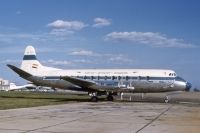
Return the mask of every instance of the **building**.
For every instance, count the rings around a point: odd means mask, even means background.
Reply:
[[[5,90],[9,89],[9,81],[7,80],[2,79],[4,78],[0,78],[0,90]]]

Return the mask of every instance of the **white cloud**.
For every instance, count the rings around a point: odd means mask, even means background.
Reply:
[[[53,65],[69,65],[73,63],[69,61],[64,61],[66,60],[62,61],[50,59],[46,61],[40,61],[45,64],[46,64],[50,65],[48,64]]]
[[[87,25],[80,21],[69,21],[57,20],[51,23],[47,24],[47,26],[52,28],[51,32],[50,33],[51,35],[62,36],[70,35],[74,33],[76,31],[78,31],[82,29],[87,26]]]
[[[96,54],[91,51],[84,50],[80,50],[78,51],[74,51],[69,54],[69,55],[80,56],[95,56]]]
[[[106,35],[105,40],[110,41],[114,41],[119,42],[124,41],[128,41],[132,43],[136,43],[149,45],[153,47],[171,47],[188,48],[195,47],[195,45],[189,43],[185,43],[183,40],[174,38],[168,38],[164,35],[159,33],[147,32],[113,32]]]
[[[103,61],[105,63],[111,62],[115,64],[132,63],[132,59],[129,58],[122,54],[113,54],[97,53],[92,51],[84,50],[78,50],[74,51],[68,54],[71,55],[75,56],[79,56],[83,57],[84,56],[93,57],[89,59],[91,60],[80,59],[72,61],[75,63],[90,63],[97,64],[101,63],[102,65]]]
[[[107,26],[111,24],[111,21],[109,19],[101,18],[95,18],[94,20],[95,24],[93,24],[93,27],[102,27]]]
[[[71,35],[75,32],[73,31],[69,31],[65,29],[52,29],[50,33],[51,35],[62,36]]]
[[[0,43],[6,43],[11,44],[17,42],[19,43],[28,41],[29,42],[37,41],[41,40],[40,41],[48,38],[49,39],[52,39],[52,37],[50,38],[50,36],[49,38],[50,34],[43,34],[45,33],[41,34],[40,33],[36,34],[22,33],[13,33],[9,34],[9,33],[4,34],[0,33]]]
[[[117,63],[131,63],[132,61],[132,60],[128,58],[121,54],[119,55],[111,55],[113,56],[109,58],[109,61]]]
[[[81,30],[83,28],[87,26],[87,25],[80,21],[69,21],[57,20],[53,22],[48,24],[47,26],[52,27],[54,29],[60,29],[75,30]]]
[[[19,15],[23,12],[20,11],[16,11],[16,14]]]
[[[82,59],[78,59],[73,61],[75,63],[91,63],[91,61],[90,60]]]
[[[0,61],[0,64],[4,64],[15,63],[13,64],[19,63],[22,61],[18,60],[7,59],[5,60]]]
[[[21,44],[28,44],[26,43],[33,44],[39,44],[37,43],[46,44],[51,44],[58,43],[63,42],[61,43],[66,43],[66,41],[76,40],[77,42],[82,41],[84,41],[84,38],[77,36],[70,36],[73,32],[63,30],[63,32],[60,28],[61,31],[57,31],[53,29],[50,33],[41,32],[35,33],[0,33],[0,43],[3,44],[12,44],[16,43]],[[67,38],[66,36],[67,34]]]

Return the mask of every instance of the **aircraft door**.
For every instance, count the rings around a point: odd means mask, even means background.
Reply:
[[[168,87],[173,88],[174,86],[175,79],[168,79]]]

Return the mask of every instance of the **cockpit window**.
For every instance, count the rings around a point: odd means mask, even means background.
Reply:
[[[176,76],[176,73],[169,73],[169,76]]]
[[[184,79],[178,76],[174,79],[177,81],[181,81],[186,82]]]

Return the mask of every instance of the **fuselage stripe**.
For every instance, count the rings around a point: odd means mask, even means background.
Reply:
[[[36,55],[24,55],[23,60],[37,60]]]
[[[113,77],[105,76],[76,76],[75,78],[90,80],[102,80],[100,81],[105,80],[173,80],[176,78],[174,77],[147,77],[149,78],[145,77],[127,76],[123,77],[119,76],[111,76]],[[60,76],[46,76],[44,77],[43,78],[43,79],[50,80],[56,79],[60,79]]]

